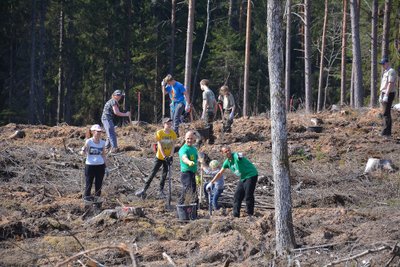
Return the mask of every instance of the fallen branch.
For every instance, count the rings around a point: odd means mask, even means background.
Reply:
[[[56,267],[62,266],[83,255],[86,254],[97,251],[107,249],[118,249],[123,251],[129,254],[132,260],[132,266],[136,267],[137,266],[136,261],[134,255],[131,255],[130,250],[126,244],[122,243],[119,245],[108,245],[95,248],[80,252],[68,258],[62,262],[57,264]]]
[[[375,249],[371,249],[364,251],[360,253],[347,258],[341,259],[330,263],[324,266],[325,267],[333,266],[340,263],[347,261],[353,260],[361,257],[371,253],[374,253],[389,249],[392,247],[385,245]]]
[[[342,244],[350,243],[352,242],[340,242],[338,243],[334,243],[319,245],[310,247],[298,248],[290,250],[293,252],[302,252],[304,251],[316,249],[330,247]]]
[[[172,266],[176,267],[176,265],[170,256],[165,252],[162,253],[163,258],[167,260]]]

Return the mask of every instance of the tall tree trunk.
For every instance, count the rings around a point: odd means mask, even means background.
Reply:
[[[155,57],[155,68],[154,85],[154,89],[152,94],[153,108],[153,112],[154,116],[153,121],[154,123],[158,123],[158,113],[160,104],[158,100],[159,94],[159,83],[158,81],[160,73],[159,68],[159,57],[160,53],[159,50],[159,46],[156,46]],[[158,44],[160,41],[160,24],[156,23],[155,29],[156,37],[156,43]],[[159,14],[157,6],[155,5],[153,9],[153,15],[155,19],[155,21],[159,21]],[[165,112],[165,106],[162,106],[162,118],[164,118]]]
[[[289,112],[290,110],[290,100],[291,94],[290,96],[291,87],[290,89],[291,84],[290,84],[291,62],[291,4],[292,4],[291,0],[287,0],[286,3],[286,36],[285,57],[285,95],[286,111]]]
[[[239,18],[239,32],[242,33],[243,27],[243,22],[244,12],[244,8],[245,0],[239,0],[240,2]]]
[[[13,24],[15,17],[14,4],[12,1],[10,4],[10,14],[9,18],[10,34],[10,57],[9,78],[8,97],[7,102],[7,106],[10,111],[13,109],[12,101],[15,90],[15,59],[16,55],[15,51],[16,35],[16,31],[14,23]],[[13,116],[8,116],[8,122],[11,122],[11,117]]]
[[[229,0],[228,15],[228,23],[232,29],[233,29],[237,31],[238,30],[237,19],[237,0]]]
[[[354,62],[352,62],[351,77],[350,94],[350,107],[354,108],[355,107],[354,100],[354,73],[355,71]]]
[[[175,64],[175,41],[176,21],[176,0],[172,0],[171,3],[171,34],[170,39],[171,37],[170,50],[170,63],[169,72],[172,76],[173,75]]]
[[[188,94],[190,96],[191,89],[191,85],[192,55],[193,36],[194,24],[194,23],[195,1],[196,0],[189,0],[188,9],[188,16],[187,33],[185,61],[185,79],[184,83]]]
[[[382,49],[382,57],[389,57],[389,40],[390,26],[390,22],[391,4],[391,0],[385,0],[384,15],[383,30]]]
[[[378,74],[377,65],[377,40],[378,18],[378,0],[373,0],[372,3],[372,16],[371,25],[371,80],[370,89],[371,93],[370,104],[371,107],[375,107],[377,104],[377,78]]]
[[[305,7],[304,8],[304,19],[305,23],[304,28],[304,54],[305,80],[305,97],[306,113],[312,113],[313,109],[312,104],[312,95],[311,72],[311,34],[310,29],[311,25],[310,22],[311,16],[310,12],[311,4],[311,0],[304,0]]]
[[[341,59],[341,87],[340,104],[343,106],[345,104],[346,92],[346,63],[347,57],[346,59],[347,41],[347,34],[346,36],[347,30],[347,0],[343,0],[343,9],[342,14],[343,12],[342,25],[342,47],[341,52],[342,50]]]
[[[277,255],[282,255],[295,247],[295,240],[293,228],[292,211],[292,205],[290,179],[290,174],[288,157],[285,100],[284,88],[282,88],[284,64],[283,66],[282,22],[283,14],[280,0],[269,0],[267,10],[268,56],[268,64],[270,87],[271,115],[271,125],[272,161],[274,181],[275,222],[276,240],[276,251]]]
[[[249,82],[250,60],[250,55],[251,33],[251,1],[249,0],[247,2],[247,11],[246,32],[246,36],[245,55],[244,76],[244,85],[243,106],[243,117],[246,117],[248,114],[248,102]]]
[[[45,61],[45,21],[46,11],[45,0],[40,0],[40,20],[39,43],[39,66],[38,75],[37,98],[38,122],[45,125],[45,118],[44,120],[45,112],[45,102],[44,89],[43,76],[45,65],[44,67]]]
[[[62,119],[62,99],[64,88],[63,89],[64,83],[64,68],[63,63],[64,65],[63,52],[63,46],[64,24],[63,4],[63,0],[60,0],[60,4],[59,23],[59,44],[58,55],[59,63],[58,61],[59,66],[58,73],[58,88],[57,109],[57,123],[60,123]]]
[[[126,13],[125,33],[125,48],[124,71],[124,76],[125,94],[124,99],[125,97],[125,103],[126,103],[128,107],[124,106],[124,111],[126,111],[135,104],[133,103],[130,104],[129,93],[129,91],[131,87],[131,51],[130,53],[131,45],[131,35],[132,13],[132,2],[129,0],[125,2],[125,6],[127,14]],[[127,117],[122,117],[122,124],[126,118]]]
[[[326,34],[328,15],[328,0],[325,0],[325,7],[324,16],[323,29],[321,46],[320,65],[319,79],[318,90],[318,95],[317,110],[318,112],[322,111],[323,107],[323,103],[322,88],[323,84],[324,64],[325,51],[326,41]]]
[[[36,79],[35,75],[36,71],[36,61],[35,63],[36,55],[36,0],[32,0],[32,5],[31,32],[31,48],[30,71],[30,78],[29,101],[29,123],[33,124],[36,123],[36,109],[35,105],[36,105],[35,101],[36,95]]]
[[[208,34],[209,30],[210,18],[210,0],[207,0],[207,10],[206,29],[203,44],[199,59],[196,69],[193,82],[194,86],[192,92],[191,100],[194,104],[196,98],[197,92],[195,89],[197,82],[198,73],[201,65],[201,63],[204,53],[207,42]]]
[[[64,108],[64,120],[67,124],[71,124],[72,120],[72,108],[71,104],[72,98],[72,83],[73,71],[74,67],[72,64],[68,64],[70,65],[66,72],[65,79],[65,89]]]
[[[362,68],[361,53],[360,34],[359,32],[360,8],[358,0],[350,0],[351,23],[352,33],[353,54],[354,68],[354,108],[361,108],[363,105],[363,101]]]

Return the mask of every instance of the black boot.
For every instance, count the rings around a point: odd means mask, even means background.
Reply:
[[[146,189],[144,188],[137,190],[135,193],[136,196],[141,198],[144,199],[146,198]]]

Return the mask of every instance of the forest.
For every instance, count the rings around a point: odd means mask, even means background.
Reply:
[[[109,0],[105,1],[83,0],[39,0],[23,1],[5,0],[0,3],[1,20],[0,103],[0,126],[12,122],[18,123],[54,125],[62,122],[72,125],[83,125],[100,122],[100,116],[104,104],[116,89],[125,90],[126,96],[120,107],[133,113],[132,119],[158,123],[162,117],[162,97],[160,83],[168,72],[184,84],[189,91],[195,110],[201,108],[199,80],[206,78],[210,80],[212,88],[216,94],[220,86],[228,85],[237,100],[237,117],[259,114],[270,110],[267,45],[267,0],[252,1],[226,0],[181,1],[173,0]],[[375,106],[377,102],[376,92],[381,70],[378,63],[382,56],[388,57],[396,71],[400,65],[400,2],[388,0],[336,1],[289,0],[281,2],[285,9],[282,30],[286,35],[282,41],[285,53],[285,81],[286,105],[288,110],[304,109],[309,113],[320,111],[334,104],[347,105],[357,108],[364,106]],[[193,26],[189,27],[189,9],[193,7]]]

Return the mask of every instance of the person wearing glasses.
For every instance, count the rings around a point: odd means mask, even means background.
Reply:
[[[217,182],[222,176],[226,169],[230,169],[235,175],[239,177],[239,181],[237,185],[236,190],[234,194],[233,215],[235,217],[240,217],[240,210],[242,201],[245,200],[247,213],[250,219],[254,215],[254,211],[255,199],[254,194],[258,178],[258,172],[254,164],[241,153],[232,152],[229,146],[224,146],[221,148],[221,152],[226,159],[223,163],[221,170],[218,172],[207,186],[206,190],[211,190],[213,184]]]

